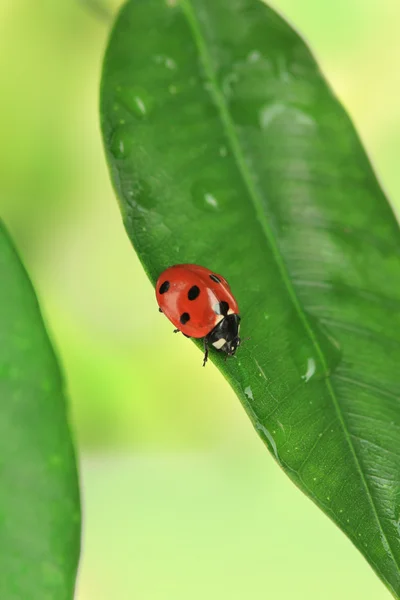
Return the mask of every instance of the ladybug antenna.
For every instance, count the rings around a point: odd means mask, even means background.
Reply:
[[[243,346],[245,342],[246,342],[252,338],[249,335],[248,337],[242,338],[241,337],[240,346]]]

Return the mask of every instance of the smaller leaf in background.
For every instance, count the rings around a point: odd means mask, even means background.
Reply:
[[[0,575],[0,599],[5,600],[69,600],[73,598],[80,546],[80,507],[77,471],[67,416],[67,410],[59,367],[46,332],[32,285],[4,227],[0,221]]]

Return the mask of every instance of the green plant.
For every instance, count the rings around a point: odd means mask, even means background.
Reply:
[[[184,262],[203,264],[227,276],[240,303],[244,335],[252,338],[233,361],[211,356],[237,393],[258,432],[286,473],[352,540],[397,599],[400,595],[400,441],[399,366],[400,358],[400,239],[398,225],[348,117],[330,90],[304,42],[277,14],[257,0],[131,0],[125,5],[116,22],[105,58],[101,99],[101,118],[106,154],[127,231],[152,282],[165,267]]]
[[[1,561],[0,598],[7,600],[27,598],[69,600],[73,597],[80,544],[80,516],[78,483],[74,453],[67,421],[63,384],[56,358],[47,336],[33,288],[7,233],[0,221],[0,271],[1,275],[0,296],[1,317],[0,374],[0,469],[1,483],[0,506],[0,545]]]

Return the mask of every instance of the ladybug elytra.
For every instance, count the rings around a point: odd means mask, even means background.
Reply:
[[[239,330],[241,320],[237,303],[226,280],[221,276],[202,266],[191,264],[181,264],[167,268],[159,277],[156,284],[156,297],[160,309],[179,331],[187,337],[204,338],[204,355],[203,366],[205,366],[208,356],[208,347],[211,346],[229,356],[234,355],[240,343]]]

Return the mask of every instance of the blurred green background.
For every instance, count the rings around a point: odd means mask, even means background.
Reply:
[[[2,0],[0,7],[0,212],[12,233],[32,277],[65,372],[71,405],[71,419],[79,452],[84,506],[84,545],[77,594],[77,600],[201,600],[242,600],[249,597],[307,600],[359,599],[374,600],[390,598],[386,590],[343,534],[289,482],[262,445],[232,391],[210,363],[203,371],[200,352],[182,336],[172,336],[172,326],[158,312],[152,289],[126,237],[108,177],[100,139],[98,113],[98,88],[102,58],[112,17],[120,1],[100,5],[94,0]],[[333,4],[316,0],[275,0],[272,4],[308,39],[325,73],[352,116],[393,205],[400,210],[400,181],[397,160],[400,137],[400,72],[398,68],[400,3],[396,0],[337,0]]]

